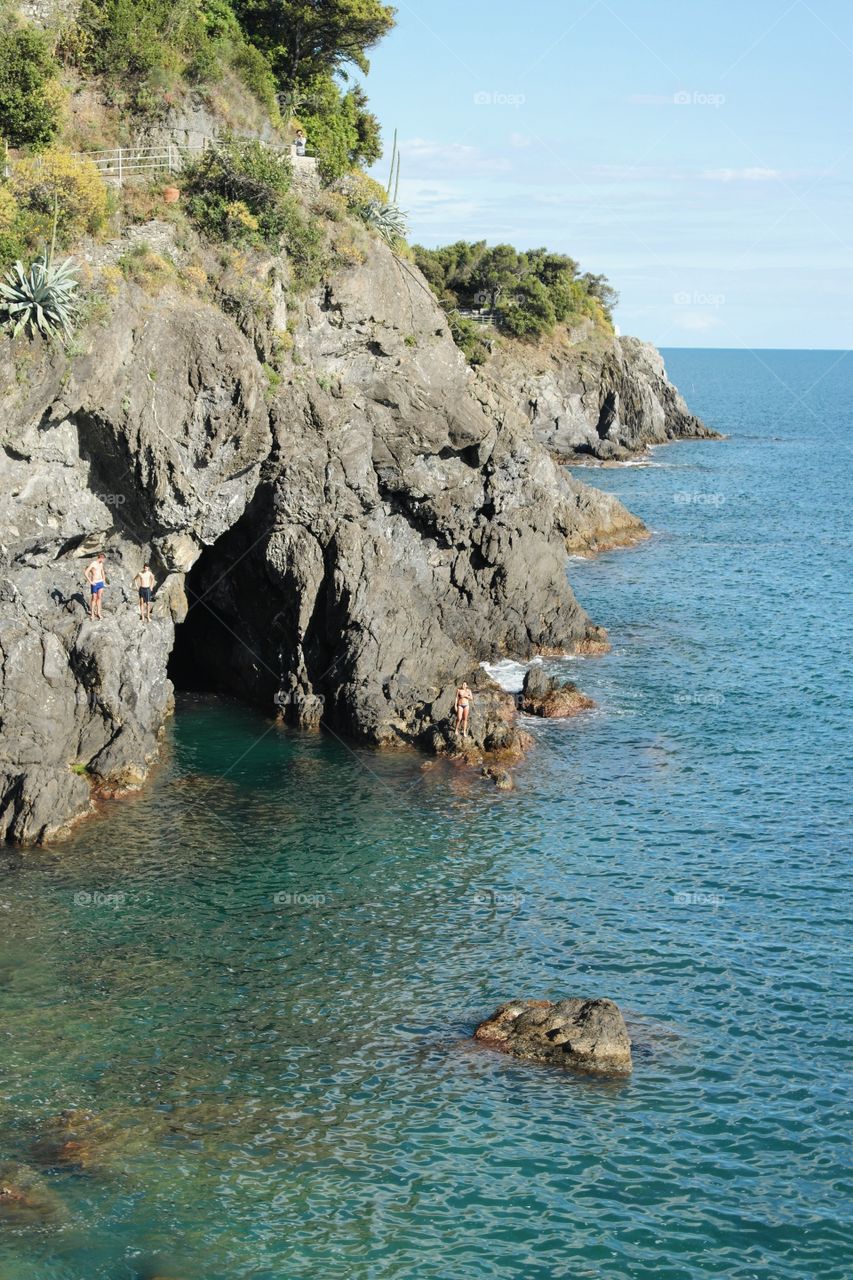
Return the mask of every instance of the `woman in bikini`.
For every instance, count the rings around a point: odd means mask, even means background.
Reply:
[[[456,716],[456,732],[461,731],[463,737],[467,736],[470,708],[474,696],[467,682],[463,681],[461,685],[456,691],[454,709]]]

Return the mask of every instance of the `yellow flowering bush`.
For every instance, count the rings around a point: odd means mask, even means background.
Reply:
[[[66,248],[85,234],[95,235],[105,226],[109,208],[107,189],[95,164],[62,149],[53,149],[36,156],[23,158],[14,165],[10,181],[10,191],[24,217],[26,240],[34,246],[41,241],[49,242],[52,236],[55,210],[57,219],[57,244]]]

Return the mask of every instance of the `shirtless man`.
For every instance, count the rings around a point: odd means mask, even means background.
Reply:
[[[463,681],[461,686],[457,688],[454,709],[456,716],[456,733],[461,730],[463,738],[468,735],[468,727],[470,708],[474,696],[467,682]]]
[[[147,623],[151,621],[153,605],[152,598],[155,582],[154,576],[147,562],[134,579],[134,584],[138,587],[139,615],[142,622]]]
[[[90,616],[92,620],[102,620],[102,595],[105,584],[105,553],[99,553],[86,568],[84,576],[90,587]]]

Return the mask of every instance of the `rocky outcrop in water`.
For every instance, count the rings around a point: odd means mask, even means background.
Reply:
[[[574,330],[558,332],[554,337],[537,344],[497,343],[484,377],[511,394],[532,425],[537,439],[556,455],[567,459],[588,456],[604,461],[624,460],[649,446],[677,439],[716,437],[714,433],[692,414],[677,389],[668,379],[662,357],[655,347],[632,337],[612,337],[588,323]]]
[[[0,392],[0,708],[0,835],[22,841],[46,839],[90,807],[93,785],[138,786],[151,765],[173,695],[168,669],[177,630],[185,638],[173,663],[189,665],[205,682],[303,723],[319,722],[374,744],[415,743],[434,750],[455,750],[450,714],[456,684],[487,657],[600,644],[601,636],[571,594],[564,572],[566,543],[578,497],[510,404],[476,383],[450,339],[444,318],[417,274],[377,243],[364,267],[344,272],[306,305],[289,374],[271,395],[256,334],[251,343],[217,307],[168,290],[152,298],[133,285],[124,285],[103,326],[86,333],[87,351],[73,357],[34,344],[2,342],[6,381]],[[511,698],[479,676],[471,739],[479,750],[515,753],[521,748]],[[104,621],[88,621],[82,569],[101,547],[107,553]],[[146,559],[160,582],[153,624],[143,628],[138,619],[131,580]],[[187,588],[195,605],[187,618]]]
[[[193,591],[223,622],[208,675],[237,670],[240,687],[262,704],[274,697],[296,724],[323,715],[343,730],[376,744],[405,742],[444,747],[456,684],[494,653],[535,653],[540,648],[567,650],[596,633],[565,582],[566,533],[575,494],[517,412],[474,380],[449,338],[443,317],[411,269],[384,252],[376,252],[368,270],[344,274],[310,305],[296,343],[297,360],[313,377],[295,378],[270,407],[275,442],[268,477],[244,517],[190,584]],[[512,708],[493,686],[479,691],[470,723],[473,742],[489,751],[512,746]],[[205,612],[191,615],[187,641],[196,622],[209,630]],[[241,564],[240,574],[222,574],[227,563]]]
[[[561,680],[545,673],[541,666],[532,666],[525,674],[520,700],[520,709],[527,714],[548,718],[563,718],[576,715],[583,711],[593,709],[596,705],[593,699],[581,692],[573,682]]]
[[[556,1064],[580,1071],[610,1074],[626,1074],[632,1070],[631,1044],[622,1014],[617,1005],[609,999],[568,998],[555,1003],[543,1000],[516,1000],[501,1005],[491,1017],[479,1024],[475,1031],[475,1038],[484,1044],[529,1061]]]
[[[617,501],[569,477],[536,438],[527,417],[493,379],[472,374],[453,343],[444,317],[417,270],[366,237],[365,263],[338,271],[290,318],[294,347],[273,381],[267,364],[282,318],[230,317],[209,301],[166,287],[154,296],[122,283],[105,319],[75,337],[75,354],[3,338],[0,396],[0,839],[47,840],[89,809],[98,790],[139,786],[153,762],[173,697],[172,680],[241,697],[303,728],[320,725],[374,745],[410,745],[504,765],[525,748],[513,700],[481,672],[479,662],[504,655],[528,659],[538,653],[603,652],[608,642],[574,598],[565,575],[566,549],[590,550],[634,539],[643,528]],[[82,569],[100,548],[108,558],[103,622],[88,620]],[[131,580],[147,560],[158,581],[154,622],[140,624]],[[470,738],[460,744],[451,716],[455,687],[465,677],[475,691]]]

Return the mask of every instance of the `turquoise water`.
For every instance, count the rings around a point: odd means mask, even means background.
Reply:
[[[657,449],[651,465],[579,473],[620,495],[656,532],[644,546],[569,566],[579,598],[612,633],[611,655],[561,664],[600,705],[582,720],[532,724],[537,744],[506,795],[461,768],[357,751],[327,737],[292,735],[244,708],[197,697],[181,698],[162,766],[140,797],[110,805],[62,848],[8,860],[0,885],[3,932],[1,1158],[45,1170],[35,1145],[50,1117],[69,1106],[97,1112],[105,1134],[93,1167],[42,1173],[56,1206],[53,1220],[0,1225],[0,1280],[285,1280],[332,1275],[357,1280],[592,1277],[608,1280],[840,1280],[850,1274],[848,1112],[844,1073],[851,1047],[844,711],[851,661],[848,511],[853,355],[668,352],[669,367],[696,410],[731,439]],[[599,1081],[514,1063],[470,1042],[472,1026],[507,996],[573,994],[610,995],[627,1011],[635,1041],[635,1071],[629,1082]]]

